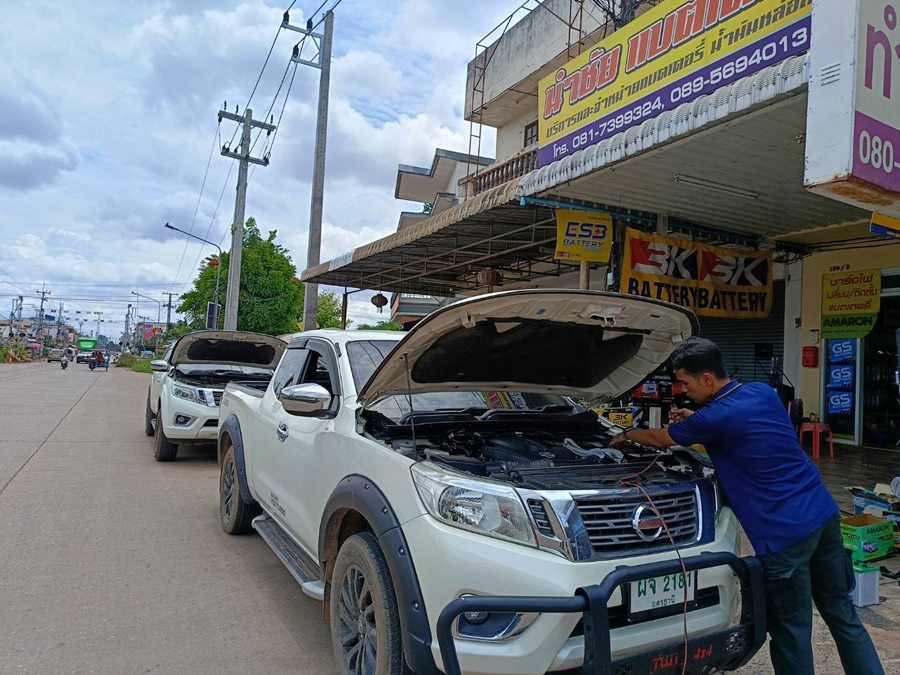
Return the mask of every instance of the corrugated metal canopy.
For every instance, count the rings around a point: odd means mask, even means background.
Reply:
[[[446,295],[486,286],[475,279],[478,271],[488,267],[501,271],[504,282],[523,281],[569,271],[574,267],[554,263],[555,231],[552,208],[537,205],[519,206],[517,197],[539,196],[637,210],[642,214],[666,213],[674,220],[770,240],[779,234],[868,218],[868,212],[806,191],[803,186],[809,59],[803,54],[750,76],[537,170],[410,227],[303,273],[302,280],[343,286]]]
[[[357,288],[372,288],[400,292],[413,292],[449,296],[466,289],[484,287],[476,281],[476,273],[487,268],[502,269],[505,280],[526,280],[570,270],[573,266],[552,261],[555,239],[555,222],[551,209],[543,206],[519,206],[517,195],[518,181],[512,181],[487,191],[448,210],[379,240],[357,248],[349,254],[304,271],[301,280]]]

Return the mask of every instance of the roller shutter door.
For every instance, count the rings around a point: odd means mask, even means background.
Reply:
[[[785,305],[783,281],[775,281],[773,291],[773,307],[767,319],[728,319],[700,317],[700,335],[716,342],[723,353],[726,368],[730,374],[737,368],[736,378],[744,382],[757,381],[766,381],[772,355],[783,359],[784,333],[784,311]]]

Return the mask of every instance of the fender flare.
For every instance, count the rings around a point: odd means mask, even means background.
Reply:
[[[222,458],[222,437],[227,432],[231,439],[232,446],[234,450],[235,462],[237,468],[238,480],[242,500],[246,503],[251,504],[256,502],[251,493],[247,479],[242,437],[239,420],[235,414],[230,414],[220,426],[217,448],[217,453],[220,465]]]
[[[415,672],[424,675],[440,672],[435,663],[431,649],[432,637],[424,602],[410,551],[400,524],[384,493],[379,489],[375,482],[364,476],[352,474],[343,478],[331,495],[324,510],[319,529],[319,561],[324,564],[328,537],[338,535],[332,522],[335,515],[342,511],[354,510],[365,518],[371,526],[388,564],[396,596],[403,639],[404,653],[407,663]],[[323,564],[323,575],[327,574]]]

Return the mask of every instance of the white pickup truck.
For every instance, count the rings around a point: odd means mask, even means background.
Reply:
[[[151,361],[152,375],[148,390],[145,412],[145,434],[155,436],[154,456],[159,462],[176,460],[179,444],[214,443],[218,439],[219,403],[227,382],[236,379],[267,384],[286,347],[286,342],[272,336],[242,331],[197,331],[181,337],[168,348],[163,358]]]
[[[608,399],[634,388],[698,327],[694,315],[681,307],[640,298],[590,291],[530,290],[491,294],[455,303],[426,317],[410,333],[311,331],[292,340],[270,383],[230,381],[221,402],[219,436],[221,524],[230,535],[256,530],[311,597],[322,600],[340,673],[542,673],[582,666],[593,673],[681,673],[736,668],[752,656],[766,637],[758,562],[738,557],[738,523],[722,501],[710,466],[692,450],[610,449],[607,441],[617,430],[574,401]]]

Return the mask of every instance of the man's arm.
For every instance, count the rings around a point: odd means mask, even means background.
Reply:
[[[630,429],[614,437],[610,442],[611,447],[616,447],[632,443],[654,447],[663,448],[678,445],[670,436],[666,428],[660,429]]]

